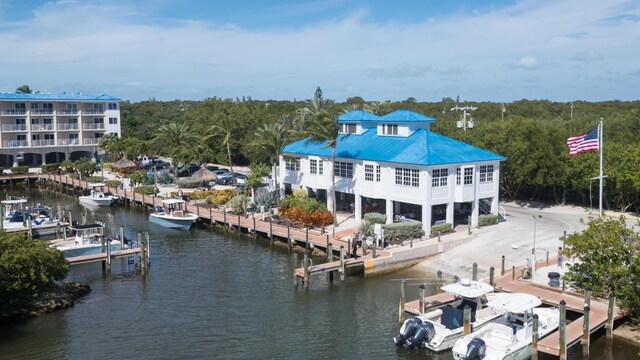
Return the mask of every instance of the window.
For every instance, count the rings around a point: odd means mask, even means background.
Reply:
[[[43,120],[43,124],[51,124],[53,123],[53,119],[51,118],[44,118]]]
[[[31,124],[34,125],[40,124],[39,123],[39,119],[37,118],[32,118],[31,120]]]
[[[457,168],[456,171],[456,185],[461,185],[461,168]]]
[[[369,164],[365,164],[365,180],[368,181],[373,181],[374,179],[374,165]]]
[[[30,107],[33,111],[33,109],[38,109],[38,103],[30,103]]]
[[[53,110],[53,103],[43,103],[42,106],[43,104],[42,108],[46,110],[51,111]]]
[[[434,169],[432,172],[432,187],[447,187],[448,169],[444,168],[442,169]]]
[[[79,139],[79,134],[75,133],[70,133],[68,138],[71,139]]]
[[[33,134],[32,136],[32,140],[40,140],[40,134]]]
[[[23,112],[26,108],[26,107],[25,103],[15,103],[14,106],[14,108],[20,112]]]
[[[380,182],[381,177],[380,166],[378,165],[376,165],[376,182]]]
[[[103,137],[103,133],[95,133],[94,136],[94,138],[98,139]]]
[[[44,134],[44,140],[54,140],[54,134]]]
[[[109,124],[112,125],[117,125],[118,123],[118,118],[112,117],[114,118],[109,118]]]
[[[104,112],[104,104],[100,103],[95,103],[93,104],[93,108],[92,110],[96,112]]]
[[[67,111],[70,113],[76,113],[77,111],[77,104],[73,103],[69,103],[68,105],[67,103]]]
[[[323,162],[322,160],[310,159],[310,173],[313,174],[322,175],[323,173]]]
[[[464,168],[464,185],[468,185],[473,184],[473,168],[469,167],[465,167],[467,168]]]
[[[20,118],[15,120],[17,125],[25,125],[26,123],[26,119],[22,118]]]
[[[111,110],[117,110],[117,103],[108,103],[108,109]]]
[[[344,123],[342,124],[341,125],[341,133],[355,133],[357,129],[357,127],[355,123]]]
[[[398,125],[396,124],[384,124],[383,127],[383,134],[386,135],[398,135]]]
[[[76,124],[78,123],[78,119],[76,118],[72,118],[68,119],[67,123],[72,124]]]
[[[300,159],[298,158],[285,158],[285,169],[288,170],[295,171],[299,171],[300,165]]]
[[[482,165],[481,167],[480,165],[480,170],[479,179],[480,183],[493,182],[493,165]]]
[[[19,134],[15,136],[18,141],[26,141],[27,139],[27,135],[23,134]]]
[[[103,124],[104,120],[103,118],[94,118],[93,121],[94,124]]]
[[[396,168],[396,185],[404,185],[408,186],[419,187],[419,170],[415,169],[400,168]]]
[[[346,178],[353,178],[353,165],[352,163],[344,162],[337,162],[334,164],[334,168],[335,176]]]

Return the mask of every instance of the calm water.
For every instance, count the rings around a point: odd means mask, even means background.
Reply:
[[[397,316],[399,285],[394,279],[405,277],[434,277],[430,274],[410,271],[366,279],[360,276],[350,277],[343,283],[338,280],[332,283],[324,276],[313,276],[309,292],[293,288],[292,271],[303,257],[279,248],[271,248],[267,240],[210,231],[204,228],[183,232],[149,225],[146,213],[139,209],[116,208],[85,212],[72,196],[32,190],[29,199],[73,210],[74,220],[91,222],[97,218],[106,222],[109,230],[123,224],[129,237],[140,231],[148,231],[151,237],[152,269],[148,277],[142,277],[125,259],[115,261],[111,276],[103,275],[99,263],[73,266],[69,278],[89,282],[93,291],[74,307],[0,329],[0,359],[285,359],[452,359],[450,353],[434,354],[424,351],[409,353],[392,345],[392,338],[398,329]],[[640,349],[621,342],[614,342],[614,356],[607,356],[603,340],[592,343],[592,359],[637,359]],[[410,299],[417,299],[417,287],[410,287],[407,292]],[[581,359],[580,347],[574,347],[570,359]]]

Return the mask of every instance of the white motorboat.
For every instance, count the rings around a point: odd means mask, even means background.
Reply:
[[[79,196],[79,202],[88,205],[108,207],[115,201],[120,198],[116,195],[106,193],[98,189],[98,187],[106,186],[105,184],[99,183],[91,184],[92,188],[89,194],[85,195]]]
[[[451,348],[457,340],[463,336],[463,321],[464,307],[469,305],[471,313],[471,325],[473,329],[479,329],[504,314],[500,309],[485,306],[488,301],[503,294],[493,293],[494,289],[491,285],[480,281],[472,281],[465,278],[456,282],[442,286],[441,290],[454,296],[455,300],[445,306],[406,320],[400,329],[399,335],[394,338],[396,346],[406,345],[408,350],[412,350],[416,348],[426,348],[436,352],[444,351]]]
[[[3,218],[2,229],[8,231],[28,231],[30,228],[34,236],[49,235],[55,234],[57,229],[55,225],[62,224],[61,219],[51,216],[50,209],[45,207],[37,207],[29,209],[15,210],[10,219],[4,220]]]
[[[50,246],[62,250],[67,258],[81,256],[97,254],[102,252],[106,252],[106,246],[109,246],[112,252],[121,250],[128,247],[119,239],[113,239],[109,238],[105,239],[104,247],[103,249],[102,239],[104,235],[104,223],[99,223],[80,225],[74,225],[71,230],[75,232],[74,239],[53,244]]]
[[[166,199],[162,201],[163,206],[156,209],[157,211],[149,215],[149,221],[164,227],[178,229],[189,229],[194,222],[198,219],[198,216],[186,210],[186,201],[179,199]]]
[[[488,303],[489,307],[503,308],[506,314],[495,321],[472,333],[463,337],[456,342],[452,350],[454,359],[459,360],[522,360],[529,359],[532,354],[533,314],[537,315],[539,320],[538,331],[539,340],[557,329],[559,325],[559,312],[558,308],[540,307],[541,303],[540,298],[527,294],[504,294],[509,296],[496,299]]]
[[[27,199],[23,198],[19,198],[17,199],[9,199],[1,201],[3,214],[3,219],[8,220],[13,216],[16,210],[23,210],[23,204],[27,203]]]

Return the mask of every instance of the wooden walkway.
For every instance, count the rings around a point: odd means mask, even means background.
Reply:
[[[82,256],[66,258],[70,265],[99,261],[106,261],[107,257],[107,253],[102,253]],[[114,251],[110,254],[112,259],[129,256],[133,256],[141,254],[141,248],[134,248],[132,249],[127,249],[118,251]]]

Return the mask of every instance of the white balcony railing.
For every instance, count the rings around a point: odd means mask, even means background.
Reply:
[[[104,110],[88,109],[86,110],[82,110],[82,114],[85,115],[102,115],[104,114]]]
[[[77,130],[79,129],[79,125],[76,123],[61,123],[59,124],[58,125],[58,130]]]
[[[54,128],[53,124],[32,124],[31,126],[31,130],[34,131],[53,131],[54,129]]]
[[[57,110],[57,115],[78,115],[78,111],[76,110]]]
[[[53,109],[32,109],[31,111],[31,115],[51,115],[54,113]]]
[[[28,141],[26,140],[6,140],[3,142],[3,146],[6,148],[26,147],[28,146]]]
[[[3,124],[2,126],[2,130],[5,131],[27,131],[27,127],[26,124]]]
[[[78,139],[62,139],[58,140],[58,145],[62,146],[75,145],[80,145],[80,140]]]
[[[34,147],[51,146],[55,145],[55,140],[51,139],[48,139],[44,140],[32,140],[32,146]]]
[[[98,145],[100,139],[98,138],[84,138],[83,140],[83,144],[86,145]]]
[[[13,116],[16,115],[26,115],[26,109],[2,109],[4,110],[0,110],[0,114],[3,115]]]
[[[83,123],[83,129],[86,130],[103,130],[104,128],[104,123]]]

